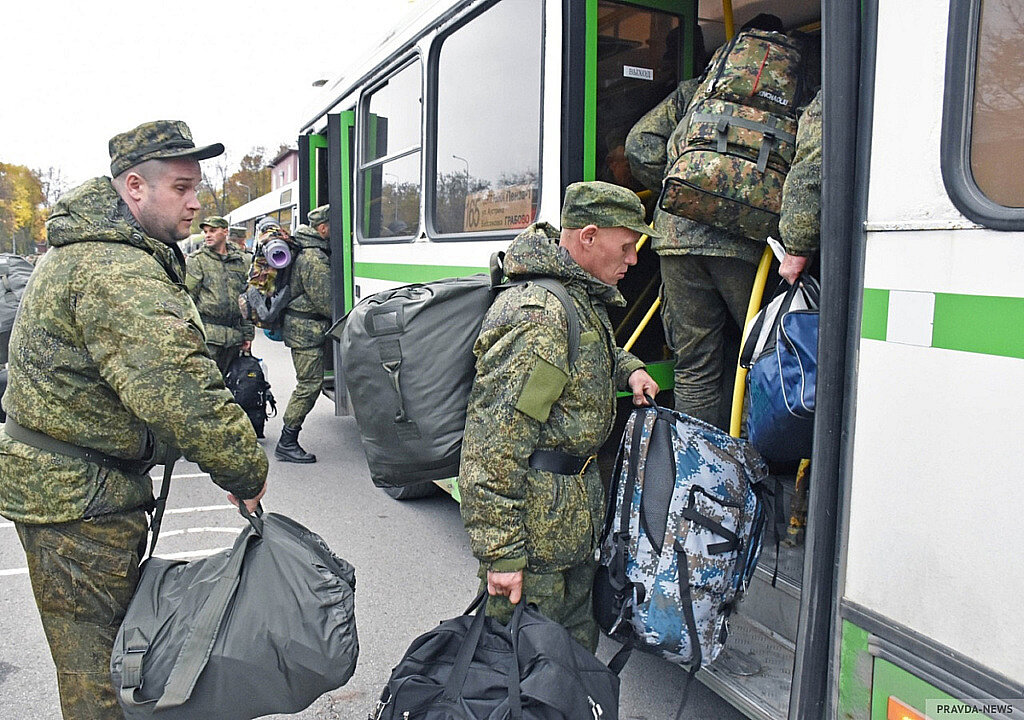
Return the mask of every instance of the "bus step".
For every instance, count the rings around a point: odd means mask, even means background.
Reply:
[[[795,642],[800,602],[800,587],[798,581],[780,572],[773,588],[772,577],[774,569],[774,557],[770,563],[760,562],[738,608],[738,613],[769,629],[790,642]]]
[[[741,615],[734,615],[729,621],[730,631],[725,648],[715,662],[701,670],[697,676],[700,681],[746,716],[754,720],[784,720],[787,716],[794,661],[794,648],[793,644]]]

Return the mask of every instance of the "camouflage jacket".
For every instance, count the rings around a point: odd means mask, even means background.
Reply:
[[[547,572],[565,570],[593,556],[603,512],[603,488],[596,463],[591,463],[583,475],[558,475],[528,468],[528,458],[535,449],[556,449],[579,456],[593,455],[611,432],[614,419],[616,389],[626,389],[629,375],[644,363],[615,345],[605,305],[624,305],[620,292],[588,275],[558,243],[559,231],[544,222],[527,227],[509,246],[504,270],[513,280],[545,275],[565,283],[580,317],[581,341],[576,365],[568,369],[566,313],[560,301],[545,288],[530,283],[501,291],[485,317],[475,348],[477,373],[469,402],[459,479],[462,514],[474,554],[489,570]]]
[[[299,248],[290,270],[289,281],[291,288],[292,298],[285,312],[283,327],[284,343],[291,348],[309,348],[320,347],[324,342],[326,332],[331,323],[332,312],[331,299],[331,277],[328,239],[321,238],[316,231],[304,225],[299,225],[292,239],[293,243]],[[307,317],[312,314],[319,317]]]
[[[821,91],[819,91],[804,110],[799,119],[795,157],[784,184],[779,226],[782,244],[790,254],[801,256],[811,255],[818,249],[820,236],[822,124]]]
[[[672,93],[640,119],[628,133],[625,148],[633,176],[656,194],[660,193],[665,172],[678,158],[669,156],[669,139],[680,123],[687,121],[687,109],[700,83],[698,78],[682,81]],[[739,258],[755,264],[759,261],[765,247],[764,243],[665,212],[656,207],[654,215],[654,227],[665,236],[654,240],[652,248],[661,255],[689,254]]]
[[[253,340],[254,328],[251,322],[244,320],[239,309],[238,298],[245,290],[249,266],[240,250],[229,242],[226,255],[221,255],[206,245],[186,259],[186,288],[196,305],[204,324],[206,338],[209,345],[227,347],[241,345],[244,340]]]
[[[176,448],[207,472],[219,486],[243,498],[252,498],[265,482],[268,464],[248,419],[232,398],[207,350],[198,313],[184,286],[184,265],[180,250],[145,236],[107,178],[96,178],[69,192],[55,206],[47,224],[50,251],[39,261],[24,295],[11,340],[9,383],[3,402],[10,416],[23,426],[66,442],[125,458],[140,457],[150,431],[161,449]],[[0,515],[25,523],[55,523],[137,508],[152,500],[152,482],[148,476],[133,475],[25,445],[0,432]]]

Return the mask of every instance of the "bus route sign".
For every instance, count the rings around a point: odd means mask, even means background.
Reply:
[[[464,232],[474,232],[524,228],[532,222],[534,211],[533,197],[535,188],[531,185],[515,185],[496,190],[485,190],[469,194],[466,200],[464,223]]]

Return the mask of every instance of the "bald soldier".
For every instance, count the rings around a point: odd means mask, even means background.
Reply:
[[[234,242],[228,240],[228,223],[224,217],[209,216],[199,223],[205,237],[205,246],[189,255],[186,261],[186,288],[196,305],[204,324],[207,345],[222,375],[226,374],[231,363],[240,353],[249,351],[254,334],[254,325],[242,316],[237,299],[245,290],[249,265],[246,257]]]
[[[643,207],[634,192],[605,182],[574,183],[566,189],[559,231],[544,222],[531,225],[511,242],[503,266],[510,280],[551,277],[565,285],[580,318],[580,347],[576,362],[569,368],[567,317],[563,304],[543,286],[533,283],[514,286],[500,293],[485,317],[475,348],[477,372],[469,403],[459,479],[462,516],[484,585],[493,598],[487,612],[508,622],[514,605],[523,600],[536,603],[544,614],[567,627],[574,638],[593,652],[599,639],[592,611],[591,590],[596,567],[594,557],[604,510],[603,486],[594,457],[612,429],[617,389],[630,389],[636,405],[646,404],[644,394],[654,396],[659,388],[639,359],[616,346],[606,307],[626,305],[616,286],[636,260],[636,243],[646,228]]]
[[[150,472],[155,460],[183,456],[199,465],[215,483],[254,510],[265,489],[267,461],[247,417],[228,392],[206,346],[203,323],[185,288],[185,263],[176,242],[186,237],[199,206],[195,190],[201,179],[199,160],[222,154],[222,144],[197,147],[183,121],[148,122],[109,140],[112,177],[95,178],[65,194],[56,204],[46,225],[51,250],[40,260],[25,291],[10,343],[9,385],[3,401],[9,415],[0,437],[0,514],[13,521],[25,551],[32,588],[56,668],[62,710],[65,720],[105,720],[123,717],[110,682],[109,665],[113,641],[138,582],[147,533],[146,511],[154,506]]]

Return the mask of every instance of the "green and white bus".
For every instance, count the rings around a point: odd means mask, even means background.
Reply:
[[[1024,492],[1019,484],[1024,428],[1024,45],[1024,6],[1017,0],[451,0],[424,5],[418,17],[393,32],[373,56],[328,87],[323,109],[300,129],[299,214],[330,201],[336,318],[365,296],[391,286],[477,272],[530,221],[557,221],[563,189],[574,180],[603,179],[630,185],[619,144],[634,121],[700,68],[697,27],[709,52],[757,12],[772,12],[819,49],[824,108],[821,306],[817,407],[805,543],[782,551],[778,582],[770,582],[775,550],[766,546],[757,576],[732,624],[726,652],[698,677],[750,718],[885,720],[960,717],[1012,718],[1024,713],[1024,631],[1015,609],[1024,592]],[[632,307],[616,318],[622,344],[641,326],[657,295],[657,260],[646,248],[623,286]],[[672,379],[655,313],[635,346],[664,388]],[[956,715],[966,702],[983,709],[979,715]],[[346,413],[344,393],[338,392],[336,409]]]

